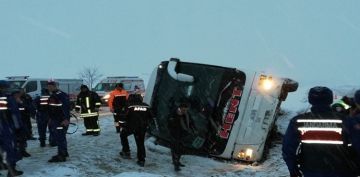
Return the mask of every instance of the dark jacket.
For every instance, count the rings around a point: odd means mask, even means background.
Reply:
[[[300,165],[300,169],[304,174],[306,176],[318,175],[329,176],[356,176],[358,166],[356,160],[353,155],[353,151],[348,146],[345,133],[343,130],[342,117],[333,112],[330,107],[313,107],[310,113],[301,114],[293,118],[290,122],[283,140],[283,157],[287,165],[290,172],[291,173],[298,170],[298,165]],[[300,145],[299,151],[298,153],[298,148]]]
[[[187,117],[184,113],[184,115],[180,115],[176,112],[178,111],[176,109],[171,115],[168,121],[168,128],[173,139],[178,140],[186,136],[192,131],[194,131],[194,125],[189,113]]]
[[[146,131],[146,129],[151,121],[153,121],[153,116],[150,107],[145,103],[139,103],[141,104],[131,105],[127,108],[127,112],[126,121],[127,125],[130,130],[142,130]]]
[[[70,104],[68,95],[62,91],[58,90],[50,94],[49,101],[49,115],[51,119],[54,119],[60,121],[66,120],[64,119],[70,120]]]
[[[357,154],[358,159],[360,162],[360,114],[358,114],[353,117],[347,117],[344,122],[345,124],[345,126],[346,134],[350,135],[349,136],[349,138],[351,142],[352,146],[356,152]]]

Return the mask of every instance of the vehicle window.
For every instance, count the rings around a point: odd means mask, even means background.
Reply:
[[[41,89],[47,89],[47,83],[49,82],[45,81],[40,81]]]
[[[128,91],[131,90],[131,85],[133,84],[129,83],[125,83],[124,85],[124,89]]]
[[[20,89],[23,85],[25,82],[26,81],[9,81],[9,89],[11,90]]]
[[[26,84],[25,89],[25,90],[28,94],[28,92],[33,92],[37,90],[37,81],[30,81]]]

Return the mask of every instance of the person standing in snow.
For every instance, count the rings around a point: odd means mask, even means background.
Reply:
[[[50,93],[49,102],[48,101],[49,109],[49,113],[50,119],[49,124],[54,134],[54,138],[58,147],[58,154],[52,157],[48,162],[65,162],[68,156],[66,134],[70,120],[70,107],[69,98],[67,94],[62,91],[58,89],[56,83],[53,81],[49,81],[47,85]]]
[[[357,176],[358,166],[356,161],[348,144],[347,137],[343,128],[343,117],[333,112],[330,105],[333,101],[333,93],[329,88],[320,86],[311,88],[308,94],[308,102],[312,105],[311,112],[298,115],[291,119],[283,140],[282,154],[288,168],[291,177],[299,177],[303,175],[306,177],[321,177],[325,176],[330,177],[336,177],[340,176],[353,177]]]
[[[137,157],[138,159],[137,164],[142,167],[144,167],[146,154],[145,148],[144,144],[146,131],[150,122],[153,121],[153,116],[150,107],[145,103],[143,103],[142,98],[140,94],[129,94],[127,113],[124,125],[122,127],[123,130],[121,134],[122,152],[121,150],[120,155],[126,158],[130,158],[130,150],[128,141],[127,137],[131,134],[134,134],[134,136],[137,148]]]
[[[127,91],[123,89],[123,83],[118,83],[116,86],[115,90],[113,90],[110,94],[109,100],[108,101],[108,105],[110,109],[114,116],[114,122],[117,134],[118,133],[120,133],[120,123],[125,119],[126,111],[127,100],[129,95]]]
[[[180,167],[184,167],[184,166],[180,161],[181,156],[184,152],[183,151],[184,148],[182,143],[182,139],[189,133],[193,131],[194,131],[194,126],[190,116],[188,112],[189,106],[190,106],[188,101],[184,100],[182,100],[180,104],[176,110],[172,113],[168,121],[168,128],[170,132],[171,138],[170,146],[174,168],[175,171],[181,171]]]
[[[19,111],[16,102],[14,98],[6,93],[9,86],[8,82],[0,79],[0,151],[2,159],[1,164],[5,163],[4,164],[8,170],[8,177],[18,176],[23,174],[23,171],[16,170],[16,164],[21,158],[18,153],[16,145],[16,134],[22,131],[22,124]]]
[[[101,101],[100,98],[96,92],[90,91],[88,87],[85,85],[81,85],[80,90],[81,88],[81,91],[77,97],[76,107],[75,108],[76,112],[82,111],[81,112],[79,117],[84,119],[84,123],[86,130],[87,131],[81,135],[85,136],[89,135],[98,136],[100,133],[100,128],[98,123],[99,109],[101,105]]]

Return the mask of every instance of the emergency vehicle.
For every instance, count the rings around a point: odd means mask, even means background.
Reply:
[[[115,76],[113,77],[108,77],[102,80],[97,84],[93,90],[94,91],[99,95],[103,104],[106,104],[110,96],[110,92],[115,89],[117,83],[123,83],[125,91],[126,90],[130,94],[135,93],[136,91],[140,93],[143,97],[145,93],[145,87],[143,79],[140,78],[136,76]]]
[[[161,142],[170,142],[170,134],[167,127],[169,116],[185,98],[190,104],[188,115],[195,126],[194,130],[187,133],[183,139],[183,143],[186,149],[195,154],[204,154],[227,159],[236,159],[244,161],[258,161],[262,159],[267,138],[274,126],[281,102],[286,100],[288,92],[293,92],[297,90],[298,83],[290,79],[276,77],[257,72],[204,64],[185,62],[173,58],[168,61],[161,62],[151,75],[146,91],[144,101],[151,106],[155,116],[155,122],[150,127],[150,133],[154,136]]]
[[[32,78],[28,76],[8,76],[10,77],[6,77],[8,82],[9,82],[10,88],[12,90],[20,89],[24,89],[26,93],[28,93],[33,99],[36,97],[41,95],[41,90],[47,88],[47,84],[49,80],[48,78]],[[50,79],[53,80],[57,83],[58,88],[68,94],[71,103],[75,103],[76,102],[76,98],[78,94],[80,91],[80,87],[83,83],[83,80],[79,79]]]

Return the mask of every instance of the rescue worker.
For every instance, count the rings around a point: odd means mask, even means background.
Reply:
[[[125,119],[126,111],[126,102],[128,98],[129,95],[127,91],[123,89],[123,83],[119,83],[115,86],[117,87],[111,92],[110,91],[110,96],[108,100],[108,105],[110,109],[114,116],[114,122],[117,134],[118,133],[120,133],[120,120],[124,120]]]
[[[149,105],[143,103],[142,98],[140,94],[129,94],[127,113],[126,118],[124,122],[121,127],[122,127],[122,131],[120,135],[121,138],[122,150],[120,153],[120,155],[126,158],[130,158],[130,150],[128,141],[127,137],[132,134],[134,134],[134,136],[137,148],[137,164],[142,167],[144,167],[146,154],[144,144],[146,131],[150,121],[152,121],[153,117]]]
[[[183,152],[184,148],[182,142],[184,137],[185,137],[190,133],[194,131],[194,126],[190,116],[188,113],[189,105],[188,101],[182,100],[180,104],[177,109],[173,112],[168,121],[168,128],[170,132],[171,138],[170,146],[172,158],[173,163],[175,172],[176,171],[181,171],[180,167],[181,167],[185,166],[180,162],[181,155],[185,152]]]
[[[344,115],[344,116],[348,116],[353,113],[353,109],[356,107],[354,104],[353,98],[347,97],[349,96],[343,96],[339,101],[335,103],[331,106],[334,111]]]
[[[22,124],[20,131],[17,131],[16,134],[16,139],[18,150],[22,157],[28,157],[32,156],[26,151],[28,137],[29,135],[28,122],[26,122],[28,117],[27,117],[29,113],[28,109],[29,109],[27,104],[29,104],[22,101],[21,94],[19,90],[12,92],[12,95],[15,100],[18,107],[20,113],[20,117]]]
[[[319,86],[311,88],[308,94],[308,102],[312,105],[311,112],[305,113],[294,117],[290,122],[283,140],[282,155],[287,165],[291,177],[298,177],[303,175],[306,177],[353,177],[357,176],[358,166],[351,149],[348,144],[347,136],[343,130],[342,117],[332,111],[330,104],[333,102],[333,93],[329,88]]]
[[[20,89],[20,103],[22,106],[23,110],[20,111],[22,116],[22,119],[27,131],[26,134],[28,140],[36,140],[36,139],[33,135],[32,131],[32,127],[31,118],[34,117],[35,117],[35,109],[33,103],[32,97],[28,94],[26,93],[24,89]]]
[[[6,90],[7,90],[9,86],[7,82],[8,81],[0,80],[0,148],[1,156],[4,158],[3,161],[6,166],[8,170],[8,177],[18,176],[23,174],[23,171],[16,170],[16,162],[20,160],[20,157],[15,146],[16,142],[16,137],[15,133],[21,131],[22,122],[21,121],[20,114],[18,110],[17,104],[15,102],[14,98],[6,94]]]
[[[48,89],[42,89],[42,91],[41,96],[39,96],[34,100],[34,104],[37,111],[36,112],[36,117],[38,130],[40,145],[40,147],[45,147],[46,145],[45,140],[46,142],[46,131],[48,127],[49,117],[49,104],[48,106],[49,98],[49,93]],[[53,134],[50,134],[49,139],[49,144],[53,144],[54,145],[55,143],[51,136]]]
[[[58,147],[58,154],[52,157],[48,162],[62,162],[66,161],[66,157],[68,157],[66,134],[70,120],[70,107],[69,98],[67,94],[62,91],[58,89],[56,83],[53,81],[49,81],[47,85],[50,93],[49,102],[49,110],[50,122],[49,120],[50,127],[54,133],[54,140],[55,140]]]
[[[349,135],[352,145],[357,153],[357,157],[359,162],[360,160],[360,90],[357,90],[354,95],[354,100],[355,108],[354,112],[356,113],[354,115],[350,115],[345,121],[345,126],[346,130]]]
[[[98,118],[99,114],[98,112],[101,105],[101,101],[97,93],[89,90],[89,88],[85,85],[81,85],[81,88],[80,86],[81,91],[77,97],[76,107],[75,108],[76,112],[78,112],[81,110],[80,118],[84,118],[84,125],[86,129],[86,132],[82,134],[84,136],[89,135],[98,136],[100,133],[100,128],[98,122]]]

